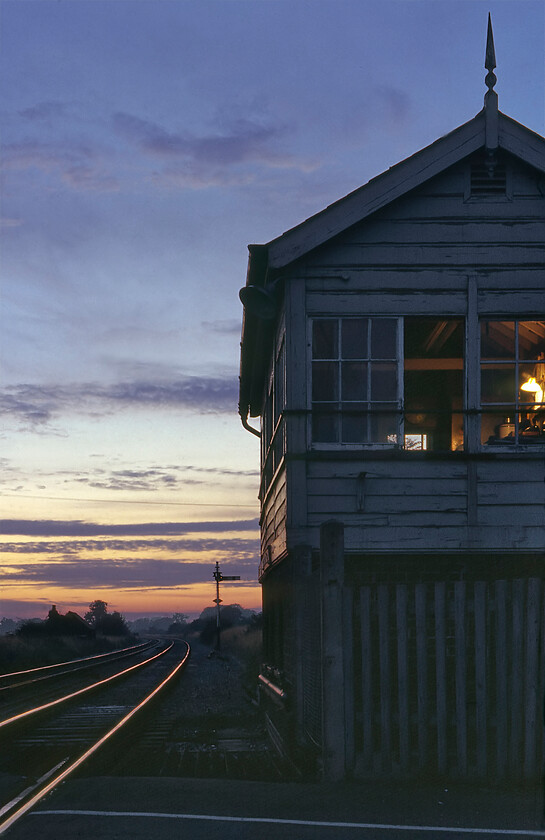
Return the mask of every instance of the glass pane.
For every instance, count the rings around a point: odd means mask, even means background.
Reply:
[[[313,442],[334,443],[338,441],[338,434],[337,430],[338,422],[338,413],[328,410],[314,409],[312,419]]]
[[[464,450],[464,421],[463,414],[452,414],[452,421],[451,444],[451,450],[456,451]]]
[[[342,400],[367,400],[367,363],[363,362],[342,362]]]
[[[371,323],[371,358],[378,359],[397,359],[397,319],[374,318],[370,319]]]
[[[361,443],[368,441],[367,430],[367,419],[368,417],[366,404],[343,404],[342,409],[342,440],[346,443]]]
[[[545,358],[545,321],[519,321],[519,359],[523,360],[530,359],[536,360]]]
[[[393,363],[371,363],[371,401],[392,401],[397,399],[397,365]]]
[[[481,321],[481,358],[486,359],[515,359],[515,321]]]
[[[481,443],[491,445],[514,445],[516,432],[515,421],[515,413],[514,406],[507,407],[503,413],[483,413],[481,421]]]
[[[519,400],[521,404],[527,404],[533,406],[537,411],[544,402],[544,394],[545,382],[540,378],[541,368],[545,368],[543,365],[526,364],[519,367]]]
[[[514,365],[482,365],[481,370],[481,401],[486,402],[505,403],[514,402],[516,393],[515,378],[515,369]]]
[[[370,416],[370,428],[371,441],[379,443],[391,443],[395,444],[397,441],[398,425],[399,421],[397,412],[379,413],[372,412]]]
[[[336,319],[322,319],[313,321],[313,359],[334,359],[338,357],[338,342],[337,338],[338,332],[338,323]]]
[[[464,322],[460,319],[433,318],[427,317],[406,317],[404,321],[404,337],[405,359],[418,359],[422,360],[442,358],[447,359],[463,359],[464,351]]]
[[[536,439],[543,440],[542,435],[545,434],[545,430],[543,426],[543,419],[540,415],[533,412],[522,412],[520,416],[519,425],[519,442],[524,443],[530,443],[537,442]]]
[[[428,435],[424,433],[421,434],[405,434],[404,439],[404,448],[407,450],[428,450]]]
[[[364,359],[368,358],[368,345],[367,341],[368,331],[368,320],[361,318],[342,319],[342,334],[341,338],[342,346],[342,357],[346,359]]]
[[[316,401],[336,401],[338,398],[338,362],[314,362],[312,366],[312,399]]]

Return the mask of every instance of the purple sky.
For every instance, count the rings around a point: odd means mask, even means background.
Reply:
[[[53,599],[62,608],[80,608],[98,596],[125,612],[200,610],[214,598],[212,575],[215,560],[245,581],[227,592],[226,599],[258,607],[258,443],[241,428],[236,412],[241,312],[237,291],[244,284],[248,243],[268,241],[472,117],[482,108],[487,13],[493,13],[500,110],[543,135],[545,112],[545,4],[540,0],[379,0],[152,0],[1,0],[1,102],[3,179],[0,338],[1,378],[0,481],[3,594],[0,615],[44,614]]]

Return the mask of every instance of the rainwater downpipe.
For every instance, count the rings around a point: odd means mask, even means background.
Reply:
[[[251,433],[261,439],[261,432],[250,425],[248,421],[247,416],[246,417],[242,414],[240,414],[242,424],[245,429]]]

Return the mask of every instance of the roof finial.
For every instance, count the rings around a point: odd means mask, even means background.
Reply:
[[[491,19],[490,12],[488,18],[488,25],[486,51],[485,58],[485,67],[488,71],[485,80],[488,89],[484,97],[485,129],[485,145],[488,156],[493,155],[498,146],[498,98],[497,94],[493,88],[497,80],[496,76],[493,71],[496,66],[496,62]],[[490,162],[492,166],[492,158],[490,157]]]
[[[490,12],[488,15],[488,23],[487,38],[485,60],[485,68],[488,72],[485,78],[485,83],[489,89],[486,95],[487,96],[491,93],[494,86],[496,84],[497,78],[493,71],[496,66],[496,61],[492,26]]]

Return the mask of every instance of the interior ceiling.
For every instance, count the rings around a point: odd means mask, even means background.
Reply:
[[[519,323],[519,343],[524,350],[529,351],[535,348],[537,357],[538,351],[545,341],[545,321],[525,321]],[[487,326],[488,338],[505,350],[509,352],[513,352],[514,342],[514,322],[488,321]]]

